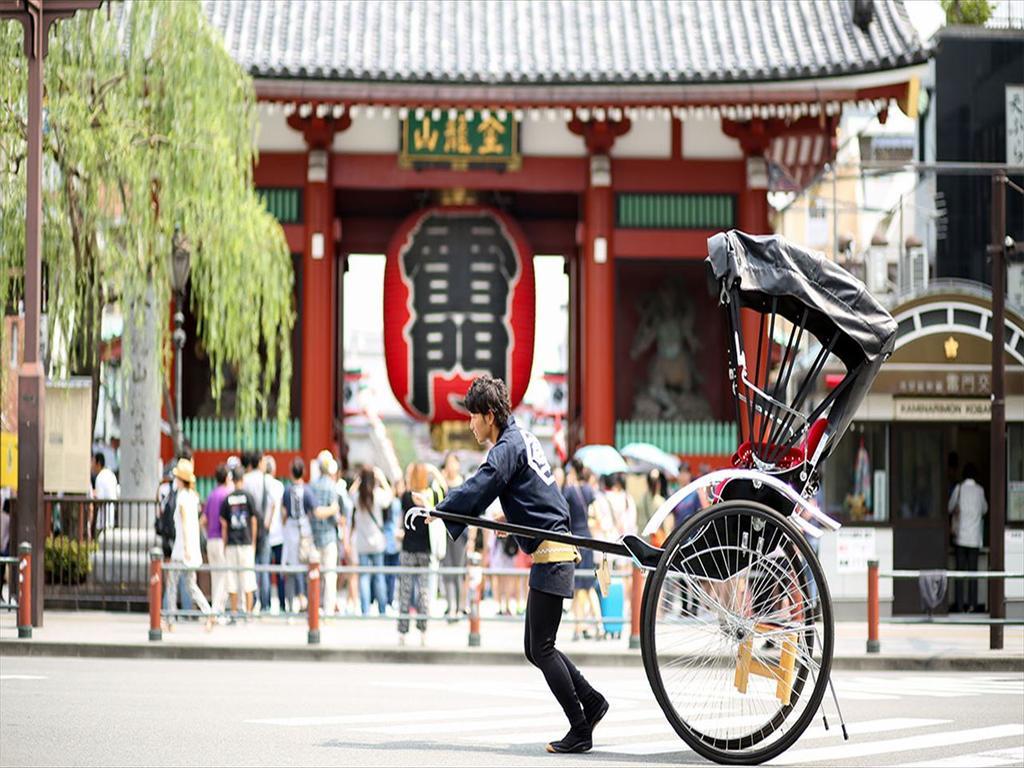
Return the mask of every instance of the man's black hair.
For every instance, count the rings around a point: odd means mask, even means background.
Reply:
[[[105,468],[105,456],[103,452],[99,451],[94,453],[93,458],[94,462],[102,468]]]
[[[244,471],[243,467],[237,465],[232,468],[231,476],[232,475],[233,482],[237,483],[242,481],[244,476]]]
[[[226,466],[224,463],[219,463],[215,469],[215,480],[218,485],[223,485],[226,481],[228,474]]]
[[[511,406],[507,386],[501,379],[497,379],[486,374],[476,378],[470,386],[464,401],[466,409],[472,414],[485,415],[492,412],[498,429],[505,429],[511,415]]]
[[[262,457],[261,451],[247,451],[242,454],[241,460],[243,465],[246,469],[253,470],[257,468]]]
[[[968,479],[976,481],[978,474],[976,466],[972,463],[968,462],[965,466],[963,470],[963,479],[966,480]]]
[[[295,457],[292,462],[291,467],[291,472],[293,479],[300,480],[303,478],[305,471],[305,461],[300,457]]]

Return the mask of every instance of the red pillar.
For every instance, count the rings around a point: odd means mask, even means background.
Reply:
[[[303,203],[305,228],[302,267],[301,327],[302,333],[301,362],[302,366],[300,404],[302,454],[309,457],[333,444],[335,382],[340,361],[335,360],[335,331],[334,296],[336,260],[335,247],[335,210],[332,185],[330,148],[335,134],[347,128],[351,121],[347,115],[339,119],[315,117],[300,117],[296,114],[289,117],[289,126],[302,132],[308,146],[306,178]]]
[[[743,151],[746,168],[746,184],[738,199],[739,207],[737,225],[739,229],[749,234],[771,234],[768,212],[767,189],[768,175],[765,154],[774,138],[785,129],[784,122],[776,120],[755,119],[744,123],[727,120],[722,121],[723,132],[739,140]],[[746,361],[746,376],[751,382],[761,386],[754,378],[757,372],[758,339],[764,317],[755,312],[743,309],[740,314],[741,330]],[[746,434],[747,412],[741,407],[741,434],[749,439],[754,436]],[[770,346],[768,338],[764,340],[761,356],[766,355]],[[759,432],[756,416],[754,434]],[[762,367],[768,365],[763,359]]]
[[[616,138],[629,130],[629,120],[618,122],[573,119],[569,124],[570,130],[583,137],[590,155],[589,178],[583,201],[583,236],[580,271],[582,280],[581,313],[581,371],[580,381],[582,416],[581,443],[614,443],[615,421],[615,270],[612,240],[614,225],[614,199],[611,164],[609,153]]]

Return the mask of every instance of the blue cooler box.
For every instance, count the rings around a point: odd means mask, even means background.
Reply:
[[[620,578],[612,581],[609,587],[607,596],[602,596],[598,593],[604,631],[613,637],[621,637],[624,622],[623,618],[624,606],[624,582]]]

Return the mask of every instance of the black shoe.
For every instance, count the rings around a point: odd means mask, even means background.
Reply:
[[[584,714],[592,733],[596,727],[606,715],[609,709],[609,702],[602,696],[596,693],[597,699],[596,703],[591,706],[584,706]]]
[[[589,728],[585,727],[581,729],[571,729],[561,740],[552,742],[546,745],[546,751],[550,753],[582,753],[592,750],[592,737]]]

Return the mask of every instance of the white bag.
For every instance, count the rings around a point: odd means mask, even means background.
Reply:
[[[443,521],[435,519],[428,526],[428,533],[430,545],[431,556],[439,562],[443,560],[446,554],[448,534],[447,529]]]

